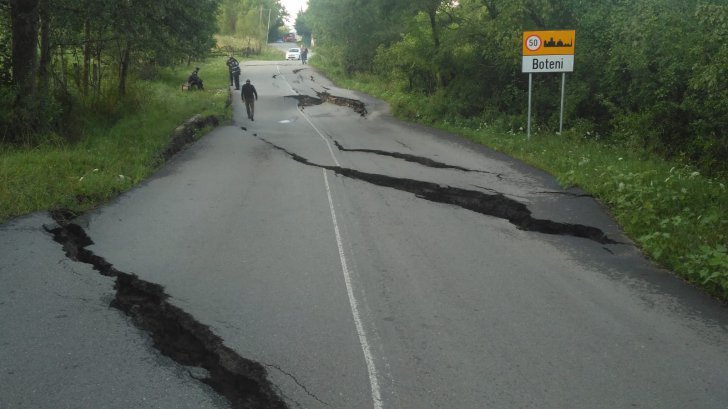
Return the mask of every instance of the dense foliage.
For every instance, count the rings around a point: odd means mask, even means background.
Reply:
[[[565,116],[569,127],[575,128],[608,142],[613,141],[690,163],[706,174],[728,175],[728,80],[728,0],[620,0],[600,1],[568,0],[310,0],[308,9],[302,16],[315,35],[318,56],[329,66],[336,66],[344,74],[371,73],[394,88],[421,97],[421,107],[410,114],[426,120],[460,117],[475,118],[487,123],[498,123],[508,130],[516,130],[525,125],[527,75],[521,73],[521,32],[528,30],[576,29],[575,71],[567,76]],[[558,129],[561,76],[557,74],[534,75],[534,119],[541,130]]]
[[[313,45],[312,36],[312,30],[309,23],[306,18],[307,14],[303,11],[299,11],[296,17],[295,23],[294,27],[297,34],[302,37],[304,43],[309,46]]]
[[[248,40],[251,47],[260,50],[267,40],[273,41],[281,36],[280,30],[284,24],[283,19],[288,13],[280,4],[278,0],[220,0],[220,12],[218,16],[219,34],[244,38]]]
[[[199,60],[208,55],[215,42],[213,35],[219,31],[240,36],[251,36],[260,43],[265,41],[269,15],[271,30],[278,30],[284,11],[277,0],[57,0],[0,0],[0,144],[36,146],[46,141],[77,140],[82,137],[83,121],[93,120],[94,115],[113,123],[129,104],[124,102],[132,82],[152,78],[162,68]]]
[[[0,59],[0,78],[5,80],[0,86],[0,103],[4,116],[0,118],[0,130],[3,142],[21,142],[35,144],[40,135],[62,135],[69,138],[78,127],[74,122],[80,120],[73,112],[90,107],[102,115],[108,114],[125,95],[133,75],[142,76],[152,67],[164,66],[205,55],[213,44],[212,36],[216,29],[214,17],[218,6],[218,0],[178,0],[161,2],[146,0],[109,1],[103,0],[9,0],[4,3],[0,12],[1,31],[11,34],[4,46],[11,48],[11,59]]]

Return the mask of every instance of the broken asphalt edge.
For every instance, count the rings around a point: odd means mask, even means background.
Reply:
[[[116,279],[114,287],[116,292],[110,306],[119,310],[128,316],[137,327],[150,335],[156,350],[183,366],[204,368],[209,376],[201,378],[192,377],[206,384],[229,401],[233,409],[259,408],[264,409],[288,409],[287,405],[278,395],[268,377],[265,367],[259,363],[242,357],[225,345],[222,339],[211,331],[209,327],[195,320],[193,316],[170,303],[162,286],[141,279],[135,274],[120,271],[102,257],[87,249],[93,242],[79,225],[56,219],[57,225],[44,227],[63,248],[66,255],[71,260],[88,264],[102,275]]]

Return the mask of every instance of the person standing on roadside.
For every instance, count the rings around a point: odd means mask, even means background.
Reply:
[[[301,52],[301,56],[302,64],[307,64],[308,49],[305,47],[304,46]]]
[[[226,63],[229,69],[229,72],[230,86],[236,85],[236,89],[239,89],[239,73],[240,71],[238,59],[237,61],[232,55],[232,53]],[[237,67],[238,75],[238,80],[236,84],[234,81],[235,80],[233,70],[234,72],[234,67]]]
[[[248,117],[252,121],[254,121],[254,110],[255,102],[258,98],[257,92],[254,86],[251,84],[250,79],[247,79],[245,84],[242,86],[241,95],[242,100],[244,101]]]
[[[236,91],[240,89],[240,78],[241,70],[239,65],[235,64],[232,69],[232,74],[234,82],[235,87]]]

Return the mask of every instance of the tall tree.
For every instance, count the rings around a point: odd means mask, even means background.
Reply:
[[[77,111],[78,104],[95,104],[103,101],[104,92],[114,90],[123,96],[134,75],[147,65],[176,64],[184,57],[203,56],[214,43],[213,35],[216,30],[216,14],[221,0],[127,0],[119,1],[97,0],[0,0],[0,134],[4,141],[33,141],[27,136],[52,124],[55,131],[61,131],[69,112]],[[85,98],[93,91],[93,98]]]
[[[305,43],[310,45],[312,36],[312,30],[308,21],[307,20],[308,15],[306,11],[299,11],[296,17],[294,28],[295,28],[297,34],[303,37]]]
[[[283,25],[283,19],[286,15],[286,11],[278,0],[221,0],[220,9],[218,15],[218,29],[221,34],[232,35],[254,39],[258,41],[265,41],[266,35],[276,37],[279,27]]]
[[[13,80],[16,91],[16,106],[28,124],[34,124],[36,120],[35,112],[37,105],[37,85],[36,81],[37,63],[37,49],[39,14],[39,0],[10,0],[10,12],[12,31],[12,66]]]
[[[9,18],[9,5],[7,0],[0,1],[0,86],[12,84],[11,70],[12,58],[12,39]]]

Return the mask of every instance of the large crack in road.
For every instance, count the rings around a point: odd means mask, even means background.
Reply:
[[[54,217],[59,225],[45,229],[53,235],[55,241],[61,244],[67,256],[73,260],[89,264],[102,275],[115,278],[116,296],[110,304],[130,317],[136,326],[150,334],[155,348],[181,365],[189,367],[203,368],[208,374],[203,377],[190,376],[208,385],[229,401],[233,409],[288,409],[287,405],[277,394],[268,379],[265,367],[259,363],[243,358],[230,348],[224,345],[223,340],[189,314],[166,301],[169,297],[160,285],[142,280],[134,274],[119,271],[110,263],[85,247],[94,244],[80,225],[67,222],[61,213],[54,213]]]
[[[314,97],[302,94],[285,96],[284,98],[292,98],[298,100],[298,106],[302,108],[310,106],[320,105],[324,103],[329,103],[344,107],[349,107],[357,113],[364,117],[368,114],[365,104],[358,100],[333,95],[325,91],[321,92],[316,92],[318,97]]]
[[[359,149],[345,148],[337,141],[332,139],[336,147],[343,152],[359,152],[391,157],[422,165],[428,167],[440,169],[450,169],[459,170],[465,172],[470,172],[487,174],[491,174],[501,179],[503,175],[492,172],[471,169],[455,165],[449,165],[429,158],[408,154],[397,152],[392,152],[370,149]]]
[[[507,220],[521,230],[537,232],[546,234],[571,236],[588,239],[601,244],[620,244],[607,236],[602,230],[595,227],[534,218],[525,204],[509,198],[499,193],[490,194],[479,191],[470,190],[449,186],[443,186],[436,183],[369,173],[339,166],[330,166],[314,163],[303,157],[271,142],[255,134],[255,137],[286,154],[296,161],[305,165],[330,170],[340,175],[380,186],[387,187],[414,194],[415,196],[429,201],[453,205],[482,214]]]

